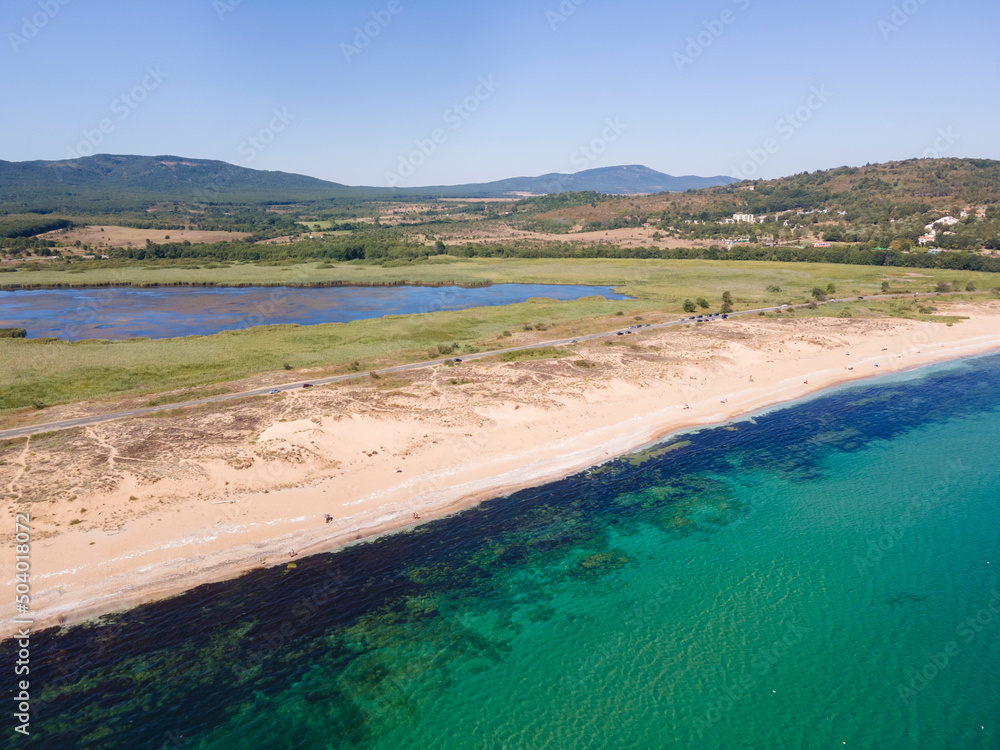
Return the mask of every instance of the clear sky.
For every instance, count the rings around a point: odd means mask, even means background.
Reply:
[[[622,164],[642,164],[667,173],[772,177],[817,169],[930,155],[1000,158],[1000,60],[995,45],[1000,9],[994,0],[845,0],[835,3],[803,3],[786,0],[699,0],[688,2],[569,0],[510,0],[500,4],[449,0],[169,0],[153,3],[119,0],[5,0],[0,16],[1,159],[59,159],[92,153],[164,154],[219,159],[249,167],[297,172],[349,184],[450,184]]]

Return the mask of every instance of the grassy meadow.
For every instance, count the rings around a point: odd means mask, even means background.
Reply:
[[[148,394],[222,383],[273,371],[273,382],[353,370],[364,370],[439,356],[437,347],[458,344],[459,351],[484,350],[609,329],[640,316],[648,323],[680,316],[684,299],[705,297],[717,311],[723,291],[731,292],[737,309],[807,301],[813,288],[835,284],[837,296],[877,294],[884,280],[895,290],[928,291],[940,280],[989,288],[997,284],[996,276],[985,273],[797,263],[644,260],[461,259],[445,257],[394,267],[352,263],[275,266],[240,264],[205,268],[149,265],[65,271],[21,271],[0,276],[0,284],[74,285],[83,286],[116,283],[308,284],[343,280],[360,284],[402,281],[418,283],[553,283],[605,285],[636,298],[628,301],[609,301],[595,296],[568,303],[539,298],[522,304],[310,326],[282,325],[165,340],[136,339],[122,342],[0,339],[0,412],[40,409],[54,404]],[[854,316],[907,314],[888,305],[852,306]],[[838,314],[821,308],[813,314]]]

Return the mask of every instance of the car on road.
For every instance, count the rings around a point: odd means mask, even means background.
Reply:
[[[301,386],[304,389],[308,388],[312,388],[314,386],[310,383],[306,383]]]
[[[619,332],[621,331],[617,332],[616,331],[616,335],[620,335],[618,336],[624,335],[623,332]]]
[[[454,361],[456,363],[461,363],[462,361],[463,360],[459,358],[455,358]]]
[[[268,391],[269,395],[272,395],[280,393],[280,389],[275,388]]]
[[[576,339],[572,339],[570,343],[574,343],[572,344],[578,343]]]

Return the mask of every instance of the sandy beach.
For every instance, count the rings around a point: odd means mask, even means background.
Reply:
[[[397,377],[297,391],[266,401],[240,402],[154,418],[126,420],[10,441],[0,453],[0,478],[12,527],[14,512],[31,511],[32,606],[37,626],[76,622],[103,613],[170,596],[203,583],[222,580],[260,566],[286,565],[297,557],[424,522],[517,489],[558,479],[686,428],[716,424],[843,383],[1000,349],[1000,302],[940,304],[940,313],[967,317],[954,325],[893,319],[741,319],[676,330],[639,333],[570,347],[564,359],[468,363],[419,371]],[[13,551],[4,557],[4,586],[13,589]],[[2,637],[15,631],[10,614],[0,622]]]

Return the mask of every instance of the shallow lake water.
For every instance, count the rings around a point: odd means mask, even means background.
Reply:
[[[25,327],[28,338],[95,339],[119,340],[137,337],[162,338],[215,334],[221,331],[276,324],[311,325],[408,314],[514,304],[539,297],[561,300],[574,300],[596,295],[611,299],[629,299],[609,287],[577,285],[505,284],[474,288],[402,286],[390,287],[167,287],[145,288],[121,287],[0,291],[0,327]]]

